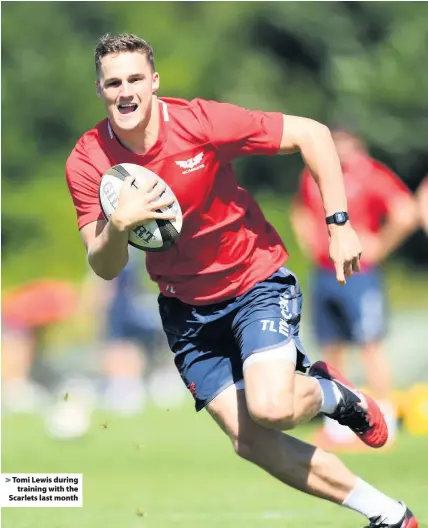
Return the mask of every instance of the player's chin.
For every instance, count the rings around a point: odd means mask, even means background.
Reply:
[[[137,108],[137,110],[131,113],[127,114],[121,114],[119,111],[115,112],[113,117],[116,128],[121,130],[128,131],[135,129],[139,127],[142,121],[141,115]]]

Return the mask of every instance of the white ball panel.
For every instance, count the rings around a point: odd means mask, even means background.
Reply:
[[[99,191],[100,203],[105,216],[109,219],[117,205],[119,194],[126,174],[135,179],[136,186],[141,186],[148,180],[153,183],[161,178],[151,171],[141,166],[127,163],[113,166],[101,179]],[[171,244],[171,240],[165,240],[163,239],[161,230],[156,220],[151,220],[132,230],[129,235],[129,242],[140,249],[145,250],[161,250],[164,246],[166,250]],[[171,188],[167,185],[165,192],[167,196],[171,196],[174,200],[173,204],[168,207],[162,208],[162,211],[172,210],[177,217],[169,222],[174,227],[178,234],[182,231],[182,214],[180,206]]]

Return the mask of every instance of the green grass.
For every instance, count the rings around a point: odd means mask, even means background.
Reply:
[[[99,413],[94,416],[90,433],[79,441],[61,442],[52,440],[45,434],[42,421],[38,417],[18,416],[5,416],[2,423],[2,473],[27,472],[51,473],[60,472],[84,473],[84,508],[7,508],[2,510],[2,528],[237,528],[281,527],[306,528],[318,527],[357,528],[364,526],[364,518],[355,513],[291,490],[233,454],[228,440],[216,427],[206,413],[195,414],[189,404],[183,409],[167,411],[152,408],[135,418],[120,418]],[[410,437],[402,434],[394,452],[373,452],[342,457],[349,466],[363,477],[386,492],[409,503],[423,522],[420,526],[428,528],[427,481],[426,451],[428,443],[427,437]],[[304,438],[312,429],[304,426],[299,432]],[[107,419],[107,428],[101,426]]]

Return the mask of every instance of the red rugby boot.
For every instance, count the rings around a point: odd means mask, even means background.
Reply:
[[[374,448],[380,448],[388,441],[388,428],[381,410],[374,400],[369,396],[360,391],[335,369],[324,362],[318,361],[312,365],[309,371],[310,376],[322,378],[330,380],[334,382],[342,394],[342,399],[334,413],[325,415],[346,426],[347,426],[367,445]]]

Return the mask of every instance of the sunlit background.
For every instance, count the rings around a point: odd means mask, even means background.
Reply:
[[[215,99],[248,107],[310,117],[326,123],[348,122],[366,143],[371,154],[395,171],[415,195],[428,170],[428,3],[398,2],[8,2],[2,4],[2,462],[3,472],[83,472],[85,476],[85,506],[84,510],[4,510],[4,527],[121,527],[220,526],[324,526],[318,519],[334,517],[341,527],[356,526],[359,520],[331,505],[315,502],[311,513],[303,496],[283,488],[233,456],[227,442],[204,415],[194,415],[193,403],[173,367],[156,310],[156,289],[145,276],[143,253],[135,250],[124,288],[129,301],[112,303],[118,285],[97,279],[88,268],[64,174],[64,162],[80,136],[105,116],[95,93],[93,51],[97,38],[105,32],[134,32],[151,42],[161,81],[160,96]],[[422,497],[423,472],[415,481],[402,479],[393,469],[403,467],[405,457],[419,456],[428,438],[428,237],[420,228],[383,264],[389,300],[389,332],[386,345],[394,376],[394,401],[399,412],[400,431],[396,446],[388,454],[344,454],[346,461],[392,493],[400,493],[428,516]],[[298,156],[244,159],[236,163],[242,185],[254,191],[266,215],[283,237],[291,256],[288,265],[300,278],[304,293],[308,288],[311,265],[300,251],[290,225],[290,203],[297,190],[303,160]],[[133,342],[117,341],[112,323],[120,309],[127,310],[136,335]],[[312,359],[320,356],[311,328],[311,305],[307,299],[301,336]],[[354,382],[365,383],[357,352],[350,353],[347,372]],[[301,434],[310,434],[315,424]]]

